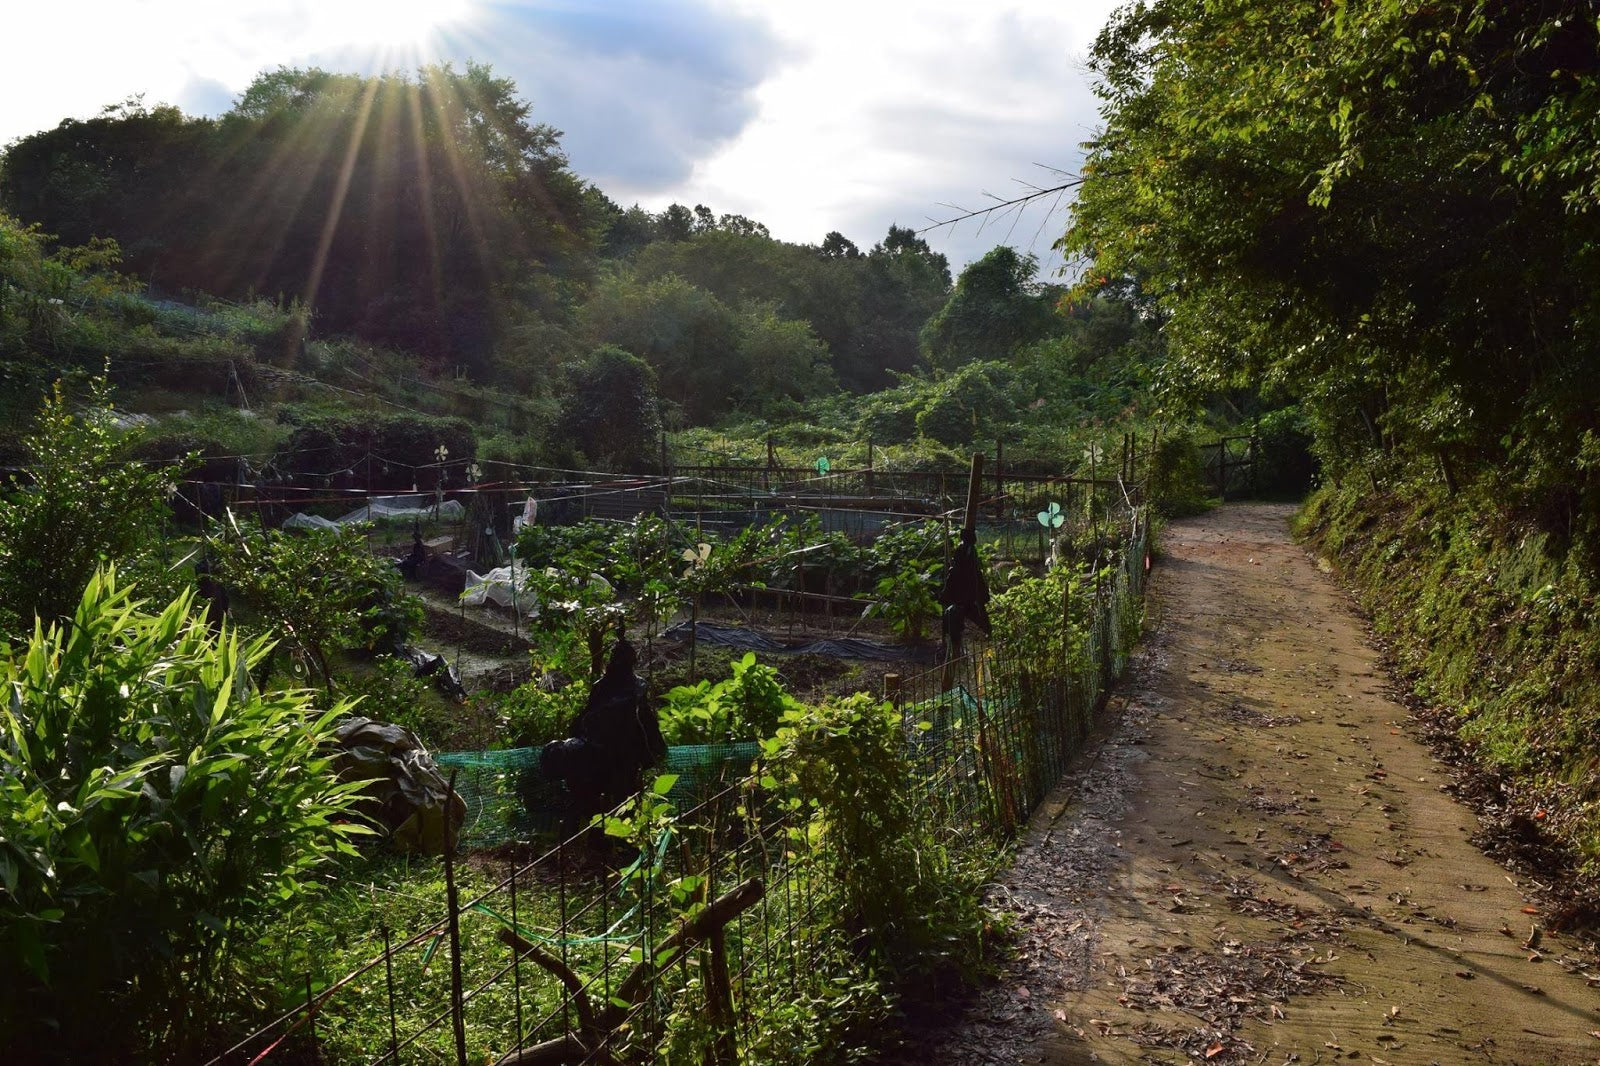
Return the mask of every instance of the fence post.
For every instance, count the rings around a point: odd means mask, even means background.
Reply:
[[[997,438],[996,444],[995,479],[995,499],[994,512],[996,519],[1002,519],[1004,514],[1003,463],[1003,441]]]
[[[395,1065],[399,1062],[392,962],[392,951],[390,930],[386,922],[381,926],[384,948],[385,978],[388,1008],[390,1047],[389,1061]]]
[[[467,1061],[465,1039],[459,920],[459,901],[454,872],[453,851],[456,843],[452,829],[452,816],[453,804],[449,801],[456,795],[455,786],[460,767],[453,767],[447,786],[448,792],[444,815],[444,860],[447,894],[448,937],[451,960],[451,992],[450,1011],[458,1066],[466,1066]]]
[[[963,534],[970,532],[975,534],[981,490],[983,463],[982,453],[974,453],[972,457],[963,525]],[[956,659],[950,654],[953,649],[946,647],[941,679],[941,692],[947,692],[954,686]]]

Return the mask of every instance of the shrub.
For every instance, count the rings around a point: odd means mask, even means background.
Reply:
[[[328,656],[335,650],[357,648],[369,651],[392,651],[421,626],[422,611],[419,599],[404,592],[398,572],[385,560],[370,554],[360,528],[349,526],[335,530],[294,533],[229,522],[226,531],[209,540],[222,581],[255,616],[256,623],[283,636],[293,654],[331,689],[333,678]]]
[[[714,684],[708,681],[673,688],[666,695],[666,704],[659,715],[663,735],[669,744],[711,744],[742,740],[757,740],[775,735],[783,715],[799,710],[800,704],[782,687],[776,669],[758,662],[752,651],[732,663],[732,677]]]
[[[788,712],[776,737],[763,743],[769,767],[767,784],[792,786],[814,812],[813,830],[830,867],[834,909],[842,927],[900,990],[916,995],[920,985],[972,969],[981,959],[985,921],[979,890],[987,872],[972,858],[964,858],[917,808],[919,791],[910,787],[911,775],[899,712],[862,694]]]
[[[25,647],[0,657],[0,675],[10,696],[0,711],[0,965],[0,1020],[10,1052],[22,1061],[117,1061],[157,1052],[163,1061],[181,1059],[240,978],[230,968],[260,922],[309,889],[312,871],[350,847],[354,825],[342,824],[357,786],[339,785],[320,749],[343,706],[319,712],[304,692],[260,692],[251,685],[248,669],[268,651],[263,640],[241,645],[232,633],[214,637],[187,593],[158,613],[148,613],[107,569],[91,577],[70,624],[40,626]],[[92,1010],[96,1024],[80,1024]]]
[[[137,570],[152,562],[174,477],[172,470],[153,470],[120,461],[121,436],[112,426],[109,388],[102,379],[92,384],[90,406],[81,414],[72,413],[60,384],[46,397],[34,429],[25,442],[30,458],[26,478],[0,505],[0,624],[8,635],[22,636],[38,615],[47,625],[70,613],[97,566],[114,559],[127,570]]]
[[[1199,450],[1189,432],[1179,431],[1160,439],[1152,453],[1146,493],[1147,500],[1162,516],[1175,517],[1200,513],[1213,506]]]

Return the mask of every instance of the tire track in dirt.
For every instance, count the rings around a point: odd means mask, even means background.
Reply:
[[[1149,605],[1149,636],[1113,703],[1107,731],[1039,812],[993,902],[1014,916],[1019,941],[1004,978],[978,995],[959,1023],[916,1052],[914,1061],[1080,1063],[1182,1062],[1575,1063],[1600,1061],[1600,979],[1577,944],[1535,928],[1542,921],[1512,876],[1469,843],[1476,818],[1442,790],[1450,772],[1407,734],[1407,711],[1387,695],[1389,682],[1347,597],[1287,535],[1287,505],[1235,505],[1167,527]]]

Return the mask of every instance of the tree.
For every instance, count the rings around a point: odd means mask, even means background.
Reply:
[[[829,366],[830,355],[827,348],[811,331],[805,322],[781,318],[773,307],[759,305],[746,312],[740,324],[739,352],[748,374],[738,385],[736,393],[741,407],[752,412],[774,411],[783,401],[803,401],[837,388]]]
[[[128,438],[116,429],[109,388],[102,378],[91,383],[85,407],[75,414],[60,382],[45,399],[31,435],[23,442],[30,456],[27,470],[12,482],[0,505],[0,625],[7,636],[22,637],[32,628],[36,617],[46,626],[70,615],[95,569],[114,561],[130,573],[155,574],[162,527],[178,471],[175,467],[152,468],[122,460]]]
[[[691,423],[706,424],[725,411],[730,387],[742,378],[738,347],[738,323],[735,314],[715,296],[674,275],[646,282],[628,274],[605,280],[597,285],[580,318],[583,331],[596,346],[613,345],[639,356],[655,371],[663,396],[677,405]]]
[[[1594,381],[1600,365],[1600,156],[1591,133],[1600,117],[1600,34],[1590,5],[1571,0],[1518,5],[1462,0],[1416,5],[1159,0],[1128,5],[1104,29],[1093,51],[1106,128],[1092,143],[1063,250],[1093,260],[1082,288],[1131,275],[1159,300],[1180,380],[1197,389],[1266,384],[1303,399],[1326,470],[1362,471],[1376,482],[1419,473],[1458,488],[1478,482],[1502,504],[1524,508],[1561,536],[1600,529],[1600,465],[1589,459],[1600,436]]]
[[[606,470],[637,470],[651,464],[661,427],[656,374],[643,360],[616,346],[602,345],[569,369],[569,391],[556,430],[556,438],[577,448],[590,463]]]
[[[898,374],[908,373],[922,366],[918,335],[925,322],[946,301],[951,283],[947,257],[934,251],[910,229],[891,225],[884,240],[873,246],[862,263],[856,326],[845,351],[836,351],[835,366],[842,383],[854,392],[871,392],[891,386]]]
[[[583,279],[599,238],[598,205],[567,167],[556,129],[535,121],[511,82],[472,62],[462,71],[445,64],[371,78],[287,67],[260,76],[221,120],[189,119],[170,108],[130,110],[28,136],[6,149],[0,198],[20,216],[79,244],[93,234],[118,238],[133,268],[170,289],[193,288],[235,298],[262,292],[301,298],[316,310],[320,327],[408,348],[482,373],[494,335],[494,293],[501,287],[531,288],[530,278],[552,271]]]
[[[862,253],[855,244],[838,231],[830,231],[825,237],[820,247],[821,254],[827,258],[838,258],[855,259],[860,257]]]
[[[923,353],[935,369],[950,370],[970,361],[1006,361],[1020,348],[1059,330],[1051,292],[1034,281],[1037,259],[1002,244],[963,270],[949,299],[925,324],[919,336]]]
[[[936,383],[933,393],[916,417],[917,430],[922,435],[947,445],[960,446],[991,439],[998,429],[1015,420],[1017,411],[1008,393],[1013,381],[1013,372],[1007,364],[996,362],[971,362],[964,365]]]
[[[399,574],[388,560],[372,554],[360,529],[351,525],[335,530],[280,531],[234,521],[232,514],[208,541],[217,575],[234,597],[252,610],[259,632],[285,644],[304,667],[307,677],[318,675],[328,692],[334,689],[332,653],[342,648],[391,653],[422,625],[421,602],[403,591]],[[264,680],[272,661],[262,656]]]

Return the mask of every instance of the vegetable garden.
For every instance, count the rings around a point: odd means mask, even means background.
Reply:
[[[846,1061],[880,1046],[893,1010],[962,980],[992,945],[978,890],[1012,836],[1067,765],[1138,632],[1149,532],[1133,491],[1033,517],[1056,566],[997,559],[1006,538],[992,535],[983,553],[996,584],[991,639],[972,639],[962,657],[915,672],[888,671],[879,690],[804,702],[784,690],[779,671],[751,653],[731,660],[732,676],[666,690],[661,723],[672,747],[651,786],[593,828],[559,841],[560,787],[540,777],[538,743],[556,734],[583,681],[535,694],[520,688],[522,747],[436,754],[469,808],[441,891],[433,864],[387,858],[333,889],[319,907],[348,916],[307,933],[279,975],[281,1014],[212,1062],[291,1062],[313,1054],[335,1062]],[[543,611],[531,623],[546,673],[585,674],[593,636],[624,628],[652,643],[671,613],[761,620],[756,600],[792,598],[787,625],[816,628],[854,593],[902,639],[920,635],[892,587],[902,573],[936,589],[945,554],[945,513],[904,520],[867,544],[825,530],[817,514],[785,512],[718,534],[704,509],[691,518],[524,527],[517,544]],[[831,591],[806,605],[795,559],[830,575]]]

